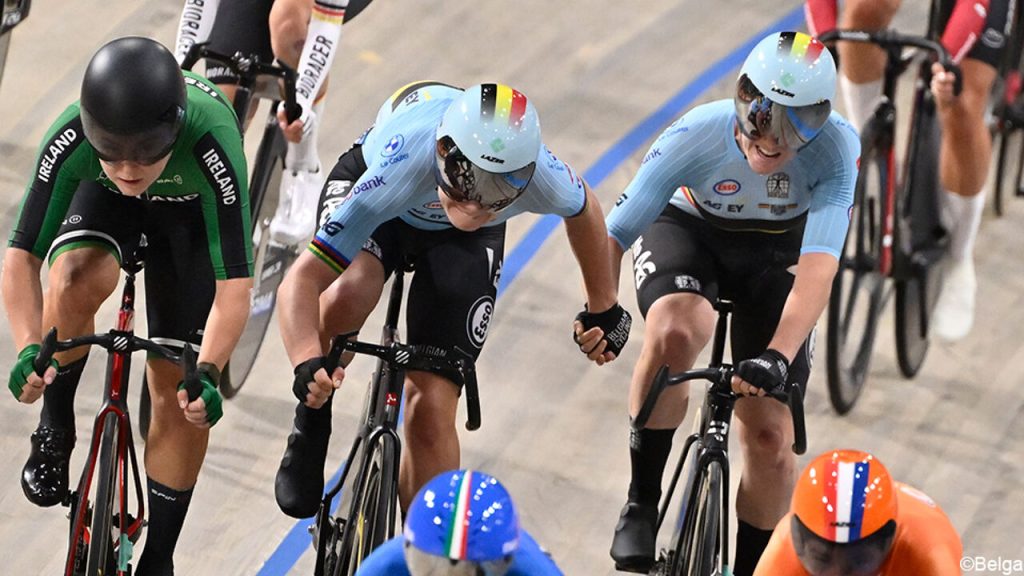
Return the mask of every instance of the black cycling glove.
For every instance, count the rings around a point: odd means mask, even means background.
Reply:
[[[305,403],[309,392],[309,383],[315,381],[315,373],[322,368],[326,369],[326,358],[322,356],[311,358],[297,365],[294,369],[293,393],[300,402]]]
[[[783,354],[773,349],[768,349],[756,358],[741,361],[737,366],[735,373],[746,382],[771,394],[785,391],[786,382],[788,378],[789,362]]]
[[[577,314],[575,319],[581,322],[585,331],[598,326],[605,333],[603,338],[607,343],[605,352],[611,352],[618,356],[628,340],[631,324],[631,314],[617,303],[607,310],[599,313],[590,313],[585,304],[584,310]],[[573,334],[574,341],[579,342],[575,330]]]

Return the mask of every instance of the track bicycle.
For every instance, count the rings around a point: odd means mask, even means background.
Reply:
[[[1004,214],[1004,195],[1015,197],[1024,197],[1024,89],[1024,60],[1022,54],[1024,16],[1019,7],[1014,12],[1014,21],[999,65],[997,79],[993,87],[991,129],[993,133],[993,148],[998,150],[996,172],[992,186],[993,192],[993,207],[997,217]],[[1012,165],[1012,157],[1016,157],[1016,169]],[[1008,184],[1013,193],[1005,194]],[[1016,176],[1008,181],[1011,172]]]
[[[66,496],[62,504],[70,508],[69,543],[64,572],[64,576],[131,576],[133,548],[141,535],[145,520],[145,495],[135,451],[127,401],[132,353],[143,350],[156,356],[183,365],[188,400],[193,401],[201,395],[202,385],[196,375],[196,354],[187,344],[180,355],[162,345],[134,335],[135,276],[143,267],[141,252],[137,251],[134,257],[122,263],[125,281],[115,327],[106,333],[58,340],[56,328],[51,329],[42,342],[34,363],[34,370],[41,376],[46,370],[54,353],[84,346],[100,346],[108,351],[107,373],[102,403],[96,417],[88,455],[77,488]],[[133,512],[129,507],[129,501],[133,496],[136,504]]]
[[[718,299],[713,305],[718,314],[709,367],[670,375],[668,366],[662,366],[656,374],[644,403],[631,425],[635,434],[644,428],[664,388],[693,380],[709,381],[702,407],[694,418],[695,431],[688,437],[659,510],[656,533],[661,530],[683,469],[688,472],[679,503],[679,513],[669,547],[661,550],[658,558],[649,573],[658,576],[705,576],[729,574],[729,513],[730,467],[728,457],[729,433],[735,401],[741,397],[732,392],[733,365],[723,363],[729,315],[732,310],[732,302]],[[806,432],[803,409],[803,392],[798,384],[788,383],[785,390],[769,394],[773,398],[789,406],[793,420],[794,432],[793,452],[803,454],[806,450]]]
[[[243,332],[222,374],[219,389],[224,398],[233,398],[240,390],[253,366],[271,320],[278,287],[298,253],[298,247],[284,246],[271,241],[268,229],[277,205],[286,149],[286,142],[275,112],[282,97],[287,117],[291,120],[298,118],[301,111],[295,96],[296,72],[283,63],[271,64],[262,62],[256,57],[239,53],[229,56],[210,50],[205,42],[192,46],[182,62],[183,69],[189,70],[201,59],[231,68],[239,78],[233,106],[243,136],[251,108],[262,98],[272,101],[250,176],[250,209],[253,228],[254,264],[253,287],[251,291],[250,314]],[[150,414],[148,389],[144,387],[140,403],[140,427],[143,437],[147,436]]]
[[[345,352],[377,356],[377,364],[366,391],[360,428],[344,463],[339,479],[323,496],[320,507],[310,531],[316,552],[315,576],[352,576],[373,549],[395,536],[398,505],[398,489],[401,442],[397,430],[403,395],[406,371],[415,370],[433,372],[445,376],[464,389],[467,405],[467,430],[477,430],[481,422],[479,400],[474,361],[461,350],[429,345],[407,345],[399,342],[398,321],[403,296],[404,274],[401,269],[394,274],[380,345],[352,340],[354,333],[335,336],[327,358],[328,373],[332,372]],[[331,513],[334,499],[339,496],[348,479],[346,493],[336,514]]]
[[[820,36],[821,42],[846,41],[874,44],[884,49],[887,55],[882,98],[862,131],[860,166],[851,213],[850,227],[833,284],[828,308],[827,367],[829,398],[839,415],[851,411],[866,381],[882,309],[895,292],[895,328],[897,359],[901,373],[908,378],[914,377],[923,363],[928,349],[930,317],[941,287],[948,238],[939,216],[939,156],[940,134],[935,102],[929,87],[931,60],[925,55],[934,54],[947,70],[954,70],[958,94],[963,80],[942,44],[924,37],[885,31],[832,30]],[[899,78],[915,65],[917,70],[908,138],[901,165],[897,158],[897,125],[896,90]],[[914,47],[921,50],[904,54],[903,47]],[[933,4],[933,23],[928,29],[936,30]]]
[[[31,4],[31,0],[0,0],[2,3],[2,14],[0,14],[0,81],[2,81],[3,74],[11,40],[11,31],[27,17],[29,13]]]

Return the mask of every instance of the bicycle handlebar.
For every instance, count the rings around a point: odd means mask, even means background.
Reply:
[[[721,393],[733,399],[742,397],[733,392],[731,383],[735,370],[730,365],[685,371],[674,375],[670,375],[668,365],[663,365],[656,374],[643,405],[631,424],[634,430],[640,431],[646,425],[662,392],[668,387],[692,380],[708,380],[712,385],[708,393]],[[787,384],[786,389],[769,392],[768,396],[788,406],[792,415],[794,432],[793,452],[800,455],[805,453],[807,445],[802,390],[797,384]]]
[[[41,343],[39,351],[33,361],[33,367],[37,375],[42,377],[56,352],[66,351],[83,346],[100,346],[109,352],[130,354],[137,351],[147,351],[172,362],[181,364],[185,374],[184,380],[189,402],[195,401],[201,395],[202,385],[196,374],[196,354],[190,345],[185,345],[181,354],[176,354],[168,348],[152,341],[126,332],[112,330],[106,333],[87,335],[64,340],[58,340],[56,326],[46,334]]]
[[[191,46],[183,59],[181,66],[182,70],[190,70],[200,59],[213,61],[228,67],[240,77],[240,84],[254,84],[260,76],[271,76],[282,80],[284,84],[284,107],[286,116],[289,122],[293,122],[301,116],[302,108],[297,102],[296,95],[296,71],[282,62],[270,63],[264,63],[254,56],[247,56],[238,51],[232,56],[228,56],[210,49],[207,43],[196,43]]]
[[[838,41],[845,41],[872,44],[885,48],[916,47],[936,55],[940,64],[947,70],[954,74],[954,95],[960,95],[963,84],[962,72],[959,66],[954,63],[951,56],[941,43],[922,36],[902,34],[894,30],[881,30],[877,31],[842,29],[834,29],[821,34],[817,39],[823,43]]]
[[[451,349],[435,346],[425,346],[401,344],[397,343],[387,346],[351,340],[347,339],[353,334],[343,334],[335,337],[327,357],[327,368],[329,373],[333,371],[345,351],[374,356],[396,369],[425,371],[449,377],[465,388],[467,407],[467,420],[465,425],[467,430],[478,430],[481,424],[481,419],[478,388],[474,362],[471,357],[457,348]]]

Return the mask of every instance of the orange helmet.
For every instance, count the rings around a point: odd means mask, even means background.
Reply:
[[[819,456],[810,463],[798,479],[791,506],[793,539],[797,554],[807,570],[814,575],[835,573],[852,574],[875,569],[885,561],[895,537],[897,506],[896,488],[886,468],[870,454],[853,450],[836,450]]]

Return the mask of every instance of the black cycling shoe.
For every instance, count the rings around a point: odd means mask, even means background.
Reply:
[[[658,516],[658,510],[656,506],[650,506],[632,502],[627,502],[621,513],[619,521],[616,527],[610,554],[615,561],[616,570],[640,573],[648,573],[654,564],[655,558],[655,532]]]
[[[69,478],[69,461],[76,439],[74,430],[63,429],[40,425],[31,436],[32,451],[23,469],[21,480],[22,487],[27,499],[38,506],[47,507],[61,503],[68,494]]]
[[[275,478],[275,497],[280,509],[286,514],[295,518],[308,518],[314,516],[319,508],[324,488],[323,474],[331,429],[331,399],[321,409],[312,409],[302,404],[297,405],[292,433],[288,436],[288,444]]]

